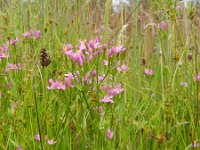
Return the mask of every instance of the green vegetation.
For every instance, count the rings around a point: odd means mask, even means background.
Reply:
[[[116,149],[182,149],[200,148],[200,129],[199,124],[200,116],[199,96],[200,90],[199,57],[200,47],[199,42],[200,38],[199,33],[200,28],[199,5],[189,5],[186,9],[183,4],[175,0],[131,0],[131,6],[123,6],[118,14],[112,11],[112,0],[5,0],[0,0],[0,112],[0,150],[33,150],[42,149],[46,150],[91,149],[103,149],[107,150]]]

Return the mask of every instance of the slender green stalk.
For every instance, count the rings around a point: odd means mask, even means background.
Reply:
[[[41,149],[43,150],[44,149],[43,146],[43,141],[42,143],[43,139],[42,141],[42,135],[41,131],[39,118],[38,107],[37,101],[36,90],[35,81],[33,77],[33,88],[34,92],[33,90],[34,94],[34,99],[35,107],[36,115],[38,130],[40,138]]]

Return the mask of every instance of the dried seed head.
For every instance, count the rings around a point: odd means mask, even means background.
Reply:
[[[40,60],[42,67],[46,67],[51,63],[51,59],[49,54],[44,47],[41,51],[41,59]]]

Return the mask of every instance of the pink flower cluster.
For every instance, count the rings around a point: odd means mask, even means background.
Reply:
[[[24,37],[27,38],[32,38],[39,39],[41,35],[41,31],[39,30],[35,31],[31,29],[31,30],[28,31],[23,34]]]
[[[127,49],[122,46],[124,45],[119,45],[121,46],[114,47],[114,46],[109,50],[107,56],[108,54],[108,58],[113,57],[111,56],[116,55],[120,53],[125,51]]]
[[[9,49],[6,44],[4,44],[1,46],[0,55],[0,59],[6,58],[10,57],[10,54]]]
[[[117,60],[116,67],[117,71],[120,72],[124,72],[128,70],[128,67],[125,65],[124,64],[120,66],[120,62],[118,61]]]
[[[66,85],[60,80],[54,82],[53,78],[52,80],[51,78],[49,81],[50,86],[48,86],[48,89],[54,90],[52,89],[65,90],[66,89]]]
[[[9,37],[6,43],[1,46],[0,49],[0,60],[2,59],[9,58],[10,56],[10,54],[9,45],[13,46],[17,46],[16,45],[19,41],[20,40],[17,36],[15,39],[12,39]],[[31,30],[28,31],[22,35],[27,38],[32,38],[39,39],[41,37],[41,33],[40,30],[35,31]],[[14,68],[13,70],[15,70]]]
[[[7,72],[11,70],[15,71],[20,70],[22,69],[22,65],[20,64],[15,64],[9,63],[5,70],[5,72]]]
[[[79,64],[79,66],[83,66],[83,65],[86,61],[86,59],[89,63],[93,61],[95,57],[96,57],[105,52],[107,53],[107,57],[109,58],[120,53],[125,51],[126,49],[122,46],[124,45],[116,46],[112,46],[109,50],[107,44],[105,44],[101,45],[100,43],[102,39],[102,37],[99,38],[97,38],[94,40],[92,39],[87,42],[80,41],[80,43],[79,45],[74,47],[70,44],[64,45],[63,50],[63,54],[69,56],[72,62],[75,62]],[[104,65],[108,65],[108,62],[106,61],[104,61]]]
[[[74,78],[72,74],[73,73],[68,73],[70,74],[64,74],[65,78],[64,79],[65,81],[64,82],[60,80],[54,81],[53,79],[49,79],[49,85],[51,86],[46,87],[50,90],[56,90],[54,89],[60,90],[64,90],[68,87],[73,87],[73,82]]]
[[[118,95],[125,90],[124,89],[124,88],[121,87],[121,84],[118,84],[113,87],[115,88],[111,88],[111,86],[107,84],[105,84],[105,86],[104,84],[102,88],[105,92],[106,90],[106,92],[108,96],[103,97],[101,100],[101,102],[108,103],[114,103],[112,99],[113,97]]]
[[[67,44],[63,46],[62,50],[64,55],[68,56],[73,64],[77,64],[77,66],[74,66],[77,70],[68,74],[64,74],[65,77],[63,82],[62,80],[55,81],[52,79],[49,80],[49,84],[48,89],[54,90],[66,90],[66,88],[70,87],[74,87],[75,89],[77,84],[81,84],[83,86],[90,86],[88,85],[95,86],[90,88],[91,89],[96,89],[95,85],[100,84],[104,82],[111,83],[109,82],[114,82],[115,87],[112,87],[113,83],[109,84],[104,84],[102,88],[106,93],[100,101],[104,103],[114,103],[113,98],[123,92],[124,90],[120,84],[115,83],[115,77],[113,77],[110,73],[106,74],[106,70],[113,68],[115,68],[118,73],[124,72],[128,70],[127,66],[123,64],[120,64],[120,60],[116,62],[116,58],[112,59],[110,58],[116,56],[117,58],[120,54],[126,50],[123,45],[115,46],[114,47],[113,42],[109,44],[103,43],[105,44],[101,44],[102,38],[103,37],[99,37],[99,38],[88,40],[90,41],[80,41],[78,45],[76,46],[72,46],[71,44]],[[103,67],[105,69],[100,69]],[[76,84],[73,84],[73,80],[74,82]],[[95,61],[95,60],[99,60],[100,61]],[[98,59],[94,58],[98,57]],[[98,67],[98,71],[97,73],[97,69]],[[88,63],[89,65],[86,64]]]
[[[56,141],[52,139],[47,139],[47,143],[50,145],[56,144]],[[40,135],[38,134],[35,135],[35,140],[39,142],[41,141]],[[47,137],[47,136],[46,135],[46,137]],[[46,138],[45,137],[45,139],[46,139]]]

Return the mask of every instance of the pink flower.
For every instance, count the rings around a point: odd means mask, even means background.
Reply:
[[[33,30],[30,30],[26,32],[22,35],[27,38],[31,38],[32,37],[34,33]]]
[[[40,142],[40,135],[38,134],[35,135],[35,140]]]
[[[91,84],[92,82],[90,79],[90,72],[88,72],[85,77],[85,82],[86,80],[87,84]]]
[[[122,45],[115,47],[113,46],[108,52],[108,58],[112,57],[113,55],[118,54],[125,51],[126,49],[122,46],[124,45]]]
[[[35,39],[39,39],[41,35],[41,31],[40,30],[34,31],[32,30],[30,30],[26,32],[22,35],[26,38],[33,38],[34,36]]]
[[[71,49],[73,48],[71,44],[66,44],[68,45],[64,45],[63,49],[63,53],[66,55],[67,55],[67,51],[73,50]]]
[[[93,54],[95,57],[100,55],[101,53],[101,51],[99,50],[94,53]]]
[[[8,43],[11,45],[15,46],[16,44],[19,40],[19,38],[14,39],[16,40],[10,39],[9,39]]]
[[[41,35],[41,31],[40,30],[36,30],[38,31],[35,31],[34,35],[35,39],[39,39]]]
[[[8,51],[9,49],[6,44],[3,44],[1,47],[1,51],[4,52],[4,51]]]
[[[98,82],[100,82],[104,80],[105,76],[105,74],[101,75],[103,76],[98,76]]]
[[[101,48],[105,51],[107,50],[107,44],[103,44]]]
[[[46,87],[51,90],[57,89],[60,90],[65,90],[66,89],[66,85],[62,83],[63,82],[59,80],[55,82],[54,83],[53,79],[50,79],[49,82],[50,86]]]
[[[116,48],[114,47],[112,47],[108,52],[108,58],[112,57],[116,52]]]
[[[51,140],[49,140],[46,142],[50,145],[52,145],[56,143],[56,140],[55,142],[52,138]]]
[[[148,69],[144,69],[144,73],[149,76],[153,76],[154,74],[153,70]]]
[[[95,41],[98,43],[100,43],[102,40],[102,35],[98,36],[100,37],[97,37]]]
[[[108,139],[112,139],[113,137],[113,132],[108,128],[106,132],[106,136]]]
[[[73,87],[73,85],[72,80],[73,82],[72,78],[68,78],[70,77],[66,78],[65,79],[65,86],[68,87]]]
[[[125,90],[124,89],[124,88],[121,87],[121,84],[118,84],[112,89],[107,90],[107,91],[110,97],[111,96],[116,96]]]
[[[79,51],[74,52],[71,50],[70,50],[65,53],[65,54],[70,56],[71,60],[77,62],[78,62],[78,63],[81,67],[85,61],[85,56],[82,50],[77,50]]]
[[[7,58],[11,57],[10,56],[8,52],[7,54],[5,53],[0,53],[0,59]]]
[[[97,71],[95,70],[93,70],[92,75],[95,77],[97,73]]]
[[[103,60],[103,64],[106,66],[108,66],[108,61],[107,60]]]
[[[107,84],[104,84],[102,88],[104,91],[109,92],[107,91],[111,90],[111,86]]]
[[[68,87],[73,87],[73,83],[72,82],[74,78],[75,77],[71,74],[73,73],[68,73],[70,74],[64,74],[66,78],[65,79],[65,86]]]
[[[1,47],[0,55],[0,59],[6,58],[10,57],[9,50],[9,49],[6,44],[3,44]]]
[[[200,80],[200,73],[198,74],[194,77],[195,81],[199,82]]]
[[[80,41],[80,45],[78,47],[79,50],[82,51],[86,50],[86,47],[84,42],[82,41]]]
[[[123,64],[120,68],[119,64],[117,67],[117,71],[120,72],[124,72],[128,70],[128,67],[127,66]]]
[[[88,47],[92,49],[97,49],[99,45],[99,42],[97,42],[91,39],[88,43]]]
[[[22,68],[21,64],[13,64],[9,63],[5,70],[5,72],[8,72],[10,70],[16,71],[17,70],[21,70]]]
[[[176,11],[177,9],[178,11],[182,9],[181,5],[179,3],[176,7]]]
[[[114,103],[113,99],[112,101],[112,96],[107,96],[103,98],[102,97],[101,102],[108,103]]]
[[[163,21],[160,23],[160,27],[159,28],[163,30],[165,29],[167,25],[165,21]]]

